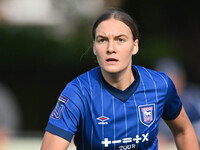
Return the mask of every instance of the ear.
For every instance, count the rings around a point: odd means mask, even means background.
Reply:
[[[93,47],[92,47],[94,55],[96,55],[95,45],[95,41],[93,41]]]
[[[139,47],[139,41],[140,40],[136,39],[133,44],[133,50],[132,55],[136,55],[138,53]]]

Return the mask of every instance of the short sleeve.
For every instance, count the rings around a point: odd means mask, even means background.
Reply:
[[[52,112],[49,118],[49,120],[47,126],[45,130],[51,133],[61,137],[65,139],[70,142],[73,136],[77,130],[80,121],[81,115],[83,112],[83,106],[82,99],[83,97],[80,90],[77,86],[72,84],[68,84],[63,91],[59,97],[57,102],[56,106]]]
[[[168,89],[166,97],[166,100],[162,116],[163,119],[168,120],[172,120],[174,119],[179,115],[182,108],[182,104],[180,99],[178,95],[175,87],[171,79],[166,75],[164,76],[166,76],[166,80]]]

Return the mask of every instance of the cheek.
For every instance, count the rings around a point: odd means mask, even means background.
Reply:
[[[93,52],[95,55],[100,57],[103,56],[104,51],[104,47],[102,46],[94,45]]]
[[[96,55],[98,55],[96,53],[96,49],[94,47],[93,50],[93,54]]]
[[[100,56],[99,55],[99,51],[96,49],[94,49],[93,52],[96,57]]]
[[[99,54],[99,49],[95,44],[93,48],[93,52],[97,57]]]
[[[129,52],[125,52],[121,54],[122,60],[124,64],[129,64],[132,60],[132,51],[127,51]]]
[[[132,58],[133,48],[129,46],[128,45],[125,49],[124,47],[124,50],[121,55],[123,55],[123,57],[127,59],[127,62],[129,58]]]

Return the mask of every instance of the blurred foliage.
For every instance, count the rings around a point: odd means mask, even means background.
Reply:
[[[37,129],[41,130],[47,122],[49,113],[53,108],[61,91],[67,83],[75,77],[87,70],[96,65],[96,63],[90,47],[91,39],[88,32],[84,27],[78,28],[76,32],[81,34],[74,34],[60,37],[56,37],[50,29],[42,27],[37,27],[1,26],[0,29],[0,38],[1,42],[0,47],[1,54],[0,56],[1,80],[10,86],[19,102],[23,115],[24,120],[22,129]],[[48,112],[48,114],[40,112]]]
[[[0,45],[1,53],[0,58],[1,66],[13,66],[11,65],[20,66],[39,65],[46,66],[50,66],[55,67],[53,66],[73,65],[77,66],[80,62],[78,60],[86,48],[89,42],[87,36],[79,34],[79,36],[73,35],[69,35],[61,40],[55,39],[51,33],[48,33],[48,30],[38,27],[19,27],[7,26],[0,28],[0,35],[1,35],[0,39],[2,44]],[[85,31],[80,31],[83,33]]]
[[[178,59],[178,53],[176,49],[176,47],[170,40],[170,39],[157,35],[152,35],[146,36],[141,39],[143,40],[140,40],[140,45],[138,54],[135,57],[134,55],[135,61],[133,61],[139,65],[142,65],[151,68],[154,64],[159,58],[168,57]]]

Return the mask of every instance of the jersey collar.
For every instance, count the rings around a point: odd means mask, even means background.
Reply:
[[[123,102],[126,102],[133,94],[136,90],[138,87],[140,81],[139,74],[137,69],[133,64],[132,68],[133,74],[135,78],[134,82],[126,89],[123,91],[116,88],[109,84],[104,78],[99,67],[98,71],[98,74],[102,84],[109,93],[115,97]]]

